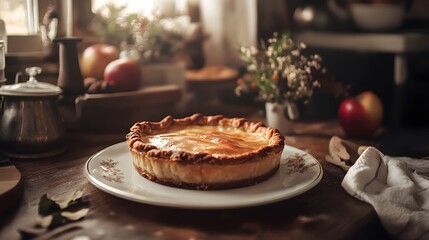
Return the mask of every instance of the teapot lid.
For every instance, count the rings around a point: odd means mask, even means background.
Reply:
[[[59,95],[62,91],[60,87],[47,83],[42,82],[38,82],[34,76],[41,73],[41,68],[37,67],[30,67],[25,69],[27,73],[30,77],[28,81],[23,83],[18,83],[7,85],[0,87],[0,95],[7,96],[53,96]],[[18,76],[19,72],[17,75]]]

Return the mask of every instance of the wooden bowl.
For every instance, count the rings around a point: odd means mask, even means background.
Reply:
[[[103,94],[87,94],[77,97],[75,103],[75,117],[68,117],[69,127],[82,129],[87,131],[100,132],[122,132],[127,133],[132,125],[136,122],[145,120],[152,121],[157,121],[170,114],[174,111],[175,104],[179,102],[181,98],[182,92],[180,87],[176,85],[163,85],[157,86],[145,87],[137,91],[115,93]]]

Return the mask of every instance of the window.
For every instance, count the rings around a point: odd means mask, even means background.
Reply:
[[[38,0],[0,0],[0,18],[5,22],[6,26],[6,30],[8,35],[24,35],[33,34],[37,33],[38,29],[39,10],[38,9]]]
[[[150,15],[156,13],[166,15],[170,15],[174,14],[174,8],[176,0],[147,0],[133,1],[127,0],[129,1],[119,0],[92,0],[92,12],[96,12],[106,4],[112,4],[118,7],[125,7],[124,12],[127,13],[136,13],[141,14],[144,16]]]

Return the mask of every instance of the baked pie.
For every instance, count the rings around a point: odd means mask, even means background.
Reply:
[[[204,116],[200,114],[195,114],[189,117],[178,119],[169,116],[158,122],[151,122],[145,121],[134,124],[127,135],[127,141],[135,169],[144,177],[152,181],[162,184],[181,188],[200,189],[222,189],[246,186],[256,184],[269,178],[279,169],[280,159],[284,146],[284,138],[277,129],[267,127],[259,122],[250,122],[243,118],[226,118],[221,115],[211,116]]]

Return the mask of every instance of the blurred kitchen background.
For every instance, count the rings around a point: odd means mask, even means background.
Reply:
[[[106,42],[117,45],[122,54],[132,54],[132,41],[123,35],[123,28],[131,31],[124,16],[166,18],[174,19],[186,15],[188,22],[180,28],[172,24],[175,31],[189,31],[192,39],[187,42],[187,52],[174,59],[185,64],[186,70],[197,70],[209,66],[222,66],[243,73],[243,68],[238,57],[238,46],[256,44],[262,39],[268,39],[275,32],[288,32],[294,39],[307,41],[307,52],[321,55],[329,76],[324,91],[317,92],[310,103],[302,111],[302,119],[336,119],[339,104],[344,95],[345,88],[351,96],[366,90],[374,91],[381,98],[385,107],[384,124],[399,124],[408,127],[427,127],[429,123],[429,46],[429,1],[423,0],[236,0],[143,0],[137,1],[89,0],[0,0],[0,17],[5,23],[4,37],[6,52],[5,76],[8,84],[15,82],[15,74],[30,66],[40,66],[43,70],[38,80],[56,83],[58,76],[58,46],[51,41],[57,37],[76,36],[83,40],[78,46],[79,55],[88,46],[98,42]],[[252,106],[261,107],[249,96],[237,97],[234,93],[235,83],[239,75],[233,75],[233,81],[214,83],[222,86],[216,94],[212,92],[214,85],[210,83],[199,85],[194,82],[187,89],[196,92],[198,102],[212,102],[215,97],[217,102],[225,106],[231,105],[239,113],[240,107]],[[374,17],[370,13],[379,4],[400,6],[394,9],[382,9]],[[386,49],[384,42],[398,44],[400,51]],[[394,114],[398,104],[395,95],[401,96],[399,105],[403,108],[399,116]],[[348,39],[355,39],[362,36],[362,42],[349,44]],[[365,40],[366,34],[375,35],[375,39]],[[394,69],[402,58],[401,70]],[[358,9],[362,5],[369,6],[370,10]],[[402,82],[394,84],[397,78],[402,78]],[[410,39],[403,38],[404,34],[410,34]]]

